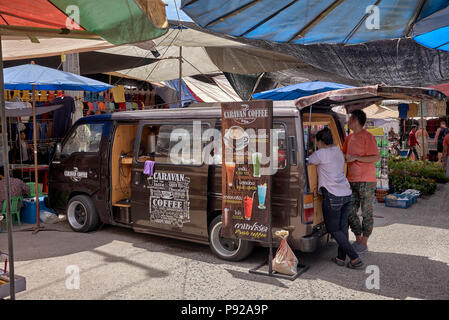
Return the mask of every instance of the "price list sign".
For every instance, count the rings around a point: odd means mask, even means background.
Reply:
[[[271,224],[271,207],[272,153],[271,136],[273,108],[272,101],[257,101],[222,103],[222,192],[223,196],[222,205],[222,236],[228,238],[235,238],[253,241],[270,242]]]

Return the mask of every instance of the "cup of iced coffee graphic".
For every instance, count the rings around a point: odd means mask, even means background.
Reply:
[[[233,182],[235,169],[235,162],[225,162],[225,166],[226,174],[228,181],[228,186],[231,187],[233,186]]]

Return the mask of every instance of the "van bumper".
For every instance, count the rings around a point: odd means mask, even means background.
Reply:
[[[325,229],[326,228],[318,228],[320,229],[315,229],[313,233],[309,235],[302,237],[300,241],[299,249],[301,252],[310,253],[315,251],[320,247],[326,245],[328,242],[328,234]]]

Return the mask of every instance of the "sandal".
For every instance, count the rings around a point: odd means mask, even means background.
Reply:
[[[344,266],[345,264],[345,262],[341,260],[336,257],[332,257],[334,258],[331,258],[332,263],[333,262],[339,266]]]
[[[355,263],[353,263],[350,261],[348,262],[347,267],[352,269],[356,269],[360,268],[364,266],[364,264],[360,258],[359,257]]]

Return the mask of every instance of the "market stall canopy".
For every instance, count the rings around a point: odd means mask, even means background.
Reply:
[[[444,83],[446,84],[435,85],[437,86],[432,86],[432,88],[434,88],[442,92],[447,96],[449,96],[449,83]]]
[[[200,81],[192,77],[187,77],[183,79],[190,90],[204,102],[219,102],[240,101],[242,100],[233,89],[223,74],[212,78],[215,84]]]
[[[447,51],[449,51],[449,4],[446,5],[448,6],[426,17],[414,25],[413,32],[415,41],[429,48]]]
[[[218,73],[222,71],[234,73],[249,74],[288,69],[304,64],[299,60],[289,55],[258,48],[204,32],[184,27],[180,28],[174,26],[165,36],[154,40],[160,54],[158,58],[162,60],[150,65],[128,69],[120,70],[116,72],[145,81],[164,81],[179,78],[179,60],[174,58],[179,57],[179,47],[183,46],[182,53],[183,59],[182,72],[183,76],[191,76],[199,74],[207,74]],[[149,56],[148,50],[142,49],[140,44],[126,45],[100,50],[98,52],[144,58]]]
[[[38,43],[29,41],[31,40],[27,37],[11,36],[2,36],[2,45],[3,61],[23,59],[31,59],[41,57],[58,56],[59,58],[61,54],[65,54],[86,52],[113,47],[113,45],[103,40],[79,39],[48,37],[35,37],[38,41]]]
[[[365,85],[382,83],[392,86],[413,86],[426,87],[449,82],[449,52],[430,49],[419,44],[411,38],[371,41],[366,43],[350,45],[340,44],[325,44],[327,43],[305,45],[265,41],[261,40],[233,37],[221,34],[221,36],[239,42],[274,52],[286,54],[298,59],[302,64],[292,70],[295,77],[304,77],[309,81],[318,79],[324,81],[328,81],[353,85]],[[191,28],[200,31],[217,35],[219,34],[192,23],[183,22]],[[282,79],[282,74],[273,76]]]
[[[95,92],[104,91],[114,86],[102,82],[67,72],[62,71],[33,64],[25,64],[27,65],[18,66],[4,69],[4,88],[7,90],[32,90],[33,86],[37,90],[62,90],[85,91],[93,91]]]
[[[111,72],[124,69],[138,67],[154,63],[156,60],[152,58],[144,58],[132,56],[127,56],[110,54],[99,52],[81,52],[79,55],[79,60],[80,74],[84,75],[102,73]],[[60,56],[52,56],[46,57],[36,58],[32,60],[38,65],[56,69],[61,68],[62,65]],[[22,65],[29,63],[31,59],[21,59],[19,60],[11,60],[3,62],[5,68]]]
[[[7,0],[0,0],[0,35],[20,35],[66,37],[97,38],[101,37],[109,42],[114,44],[133,43],[153,39],[165,35],[168,25],[165,14],[165,3],[161,0],[125,0],[121,1],[99,0],[94,1],[76,0],[17,0],[13,1]]]
[[[182,0],[182,10],[201,26],[223,34],[251,39],[298,44],[338,43],[343,44],[354,44],[379,40],[409,37],[412,25],[449,5],[446,0],[426,0],[418,1],[398,0],[374,1],[346,0],[321,0],[317,1],[271,0],[242,0],[238,1],[218,0]]]
[[[348,113],[358,109],[362,109],[372,104],[380,101],[393,99],[418,101],[425,100],[442,100],[447,97],[438,90],[430,88],[404,87],[396,87],[380,85],[375,86],[371,86],[341,89],[317,94],[310,96],[297,99],[295,103],[298,109],[302,109],[315,104],[319,105],[321,107],[327,107],[331,108],[335,106],[341,105],[345,106]]]
[[[254,100],[255,99],[286,100],[292,100],[307,96],[313,95],[318,93],[325,92],[333,90],[347,88],[351,88],[351,86],[340,84],[328,82],[316,81],[311,82],[305,82],[262,92],[253,95]]]
[[[33,115],[33,111],[32,107],[30,103],[20,102],[12,102],[6,101],[5,103],[6,113],[6,117],[20,117],[31,116]],[[58,109],[64,105],[52,105],[52,106],[36,108],[36,115],[41,115]]]
[[[366,114],[368,119],[397,119],[399,115],[399,114],[398,110],[393,110],[387,107],[375,104],[372,104],[363,109]],[[338,108],[337,106],[338,110],[333,110],[339,113],[344,115],[348,114],[343,106],[339,107]]]

